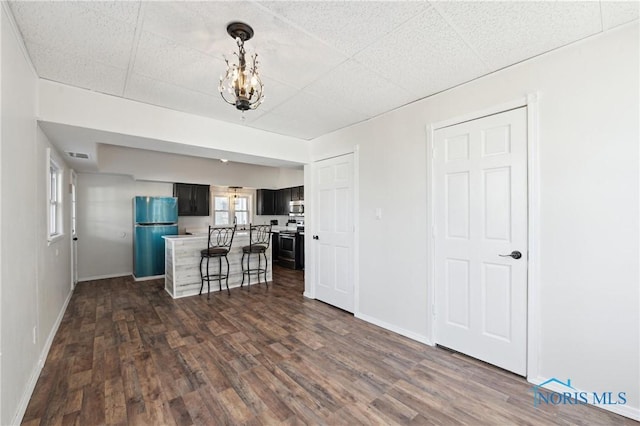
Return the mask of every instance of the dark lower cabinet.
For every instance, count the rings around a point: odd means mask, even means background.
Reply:
[[[178,216],[209,216],[210,208],[210,186],[206,185],[174,183],[173,191],[173,195],[178,198]]]
[[[271,244],[272,250],[272,261],[274,264],[278,262],[279,256],[279,234],[278,232],[274,232],[273,234],[272,232],[272,240]]]
[[[297,244],[296,263],[296,269],[304,269],[305,259],[304,252],[305,254],[304,239],[304,233],[299,233],[298,236]]]

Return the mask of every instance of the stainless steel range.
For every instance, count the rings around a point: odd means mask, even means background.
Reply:
[[[299,227],[295,230],[285,230],[279,232],[278,251],[278,261],[279,265],[292,269],[304,269],[304,227]]]
[[[280,231],[279,236],[279,258],[278,260],[280,265],[288,268],[295,269],[296,238],[297,231]]]

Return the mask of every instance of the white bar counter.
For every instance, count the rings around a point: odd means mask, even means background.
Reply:
[[[174,299],[199,294],[201,283],[199,268],[201,258],[200,251],[207,248],[208,236],[204,235],[182,235],[164,236],[165,242],[165,289]],[[249,245],[249,231],[236,231],[230,252],[226,255],[229,262],[229,288],[239,287],[242,280],[241,260],[243,246]],[[266,252],[268,269],[267,274],[267,281],[272,282],[272,250],[271,245]],[[218,258],[210,258],[209,263],[209,270],[212,275],[218,272]],[[258,254],[251,254],[251,268],[258,268]],[[211,292],[219,291],[218,279],[211,279]],[[257,284],[257,274],[251,274],[251,284]],[[226,263],[223,257],[221,260],[223,272],[226,272]],[[222,290],[226,291],[225,279],[222,279]],[[205,279],[203,294],[207,293],[207,283]],[[264,285],[264,275],[260,274],[261,285]],[[249,276],[245,276],[245,287],[249,281]],[[264,258],[261,254],[261,266],[264,267]],[[206,271],[206,258],[203,263],[203,271]]]

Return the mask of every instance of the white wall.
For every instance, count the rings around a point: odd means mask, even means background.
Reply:
[[[133,216],[133,197],[137,195],[164,196],[172,196],[172,185],[168,183],[136,181],[131,176],[102,174],[79,173],[77,181],[78,277],[80,281],[132,274]]]
[[[119,166],[114,166],[108,170],[120,171],[138,165],[137,175],[149,179],[162,179],[164,182],[135,180],[129,175],[101,173],[78,173],[77,201],[78,265],[78,280],[83,281],[131,274],[133,270],[133,215],[132,198],[137,195],[162,196],[173,196],[173,184],[166,181],[208,184],[231,182],[238,186],[263,184],[270,189],[280,182],[287,182],[287,186],[299,185],[293,177],[303,177],[302,170],[295,173],[286,173],[288,180],[283,180],[279,168],[235,164],[222,165],[219,161],[138,150],[127,150],[128,154]],[[205,228],[212,222],[211,216],[203,217],[178,217],[179,232],[184,233],[186,229]],[[254,223],[268,223],[273,218],[279,220],[280,225],[286,224],[287,216],[258,216],[254,214]],[[255,189],[245,188],[237,192],[250,194],[255,203]],[[255,204],[250,209],[255,212]]]
[[[359,313],[427,340],[431,338],[428,308],[427,243],[426,239],[427,173],[425,124],[434,123],[518,99],[538,90],[540,94],[540,206],[541,226],[540,242],[539,323],[541,334],[538,369],[540,378],[570,378],[577,389],[589,391],[626,391],[628,396],[627,414],[640,415],[640,329],[639,216],[639,61],[638,22],[541,56],[355,126],[318,138],[312,142],[312,158],[320,159],[351,151],[357,143],[360,148],[359,176],[360,268]],[[383,208],[383,220],[374,220],[374,208]]]
[[[183,145],[185,149],[195,147],[206,148],[256,157],[269,158],[304,163],[308,161],[308,141],[203,117],[120,98],[41,79],[39,93],[39,118],[43,121],[147,138],[147,141],[137,140],[148,145],[140,148],[154,149],[153,144],[168,143]]]
[[[19,423],[27,404],[70,294],[71,287],[69,221],[69,196],[63,192],[64,237],[51,244],[47,245],[46,204],[46,150],[51,144],[36,125],[37,78],[23,52],[21,44],[7,15],[4,3],[1,7],[1,85],[2,89],[0,149],[1,173],[0,257],[2,289],[0,316],[1,385],[0,390],[0,424]],[[64,166],[63,175],[65,186],[69,179],[69,169]],[[36,330],[35,342],[33,338],[34,326]]]
[[[217,160],[145,150],[108,145],[101,145],[98,150],[100,172],[105,173],[130,175],[139,180],[194,183],[207,184],[221,186],[238,186],[256,188],[278,188],[302,185],[304,178],[302,169],[288,169],[233,162],[223,163]]]

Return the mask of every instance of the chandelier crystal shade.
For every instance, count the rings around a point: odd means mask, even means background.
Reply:
[[[235,106],[238,110],[244,111],[256,109],[261,104],[264,99],[264,88],[258,72],[258,67],[257,54],[252,54],[248,65],[245,56],[244,42],[253,37],[253,29],[247,24],[240,22],[232,22],[227,27],[227,33],[236,40],[238,47],[238,53],[233,52],[237,57],[237,64],[231,63],[225,58],[227,66],[226,74],[220,78],[219,90],[223,99],[228,103]]]

